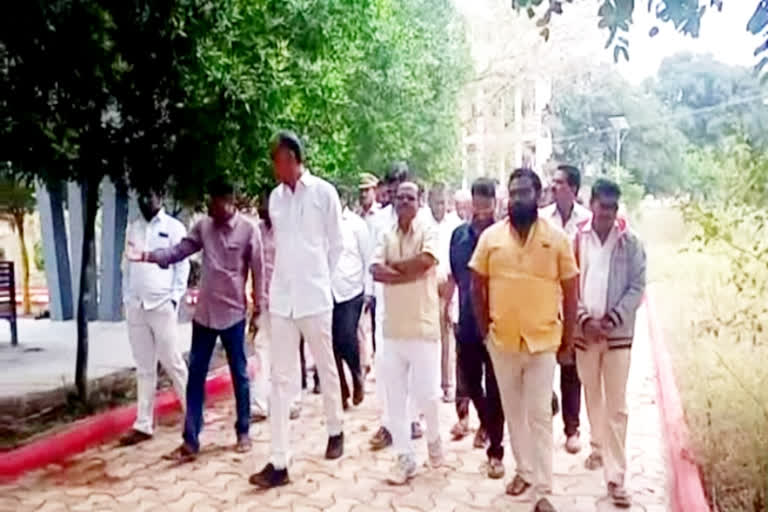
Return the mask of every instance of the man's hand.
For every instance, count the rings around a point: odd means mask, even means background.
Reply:
[[[254,306],[252,311],[251,316],[249,323],[248,330],[254,332],[254,336],[258,332],[259,320],[261,312],[260,307]]]
[[[364,314],[369,312],[372,308],[374,300],[374,297],[370,295],[365,295],[363,301],[363,312]]]
[[[126,255],[128,262],[147,262],[147,253],[143,251],[132,251],[128,250]]]
[[[601,333],[603,337],[607,337],[610,333],[615,327],[613,322],[606,314],[600,321],[600,327]]]
[[[563,365],[571,365],[575,364],[575,351],[572,343],[563,341],[560,346],[558,350],[556,355],[558,364]]]
[[[584,325],[584,334],[587,341],[592,342],[598,341],[604,337],[601,321],[591,318],[589,318]]]

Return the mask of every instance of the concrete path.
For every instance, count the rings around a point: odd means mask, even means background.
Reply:
[[[480,472],[485,453],[472,449],[471,437],[456,443],[448,441],[448,431],[455,420],[452,404],[440,406],[447,466],[434,472],[422,467],[413,481],[405,487],[391,487],[382,480],[394,460],[391,451],[373,453],[368,450],[368,439],[377,425],[374,396],[370,393],[361,407],[350,411],[345,417],[346,455],[338,461],[323,460],[326,439],[320,398],[312,395],[305,396],[301,419],[292,423],[295,460],[291,469],[292,485],[267,492],[257,491],[247,483],[247,476],[265,464],[269,446],[269,426],[265,423],[252,426],[253,452],[245,456],[233,453],[234,434],[233,429],[234,412],[232,400],[221,402],[206,412],[206,428],[202,437],[204,454],[193,464],[176,468],[159,457],[180,443],[179,425],[160,427],[155,439],[134,449],[117,448],[112,444],[93,449],[67,463],[31,473],[11,485],[0,486],[0,511],[88,511],[107,510],[146,511],[247,511],[280,510],[298,512],[329,511],[335,512],[420,511],[458,512],[502,510],[516,512],[531,511],[531,503],[504,495],[505,480],[489,480]],[[667,478],[651,357],[647,340],[645,316],[641,311],[629,387],[630,418],[628,447],[629,461],[628,485],[634,504],[632,511],[661,512],[668,509]],[[614,510],[605,497],[601,472],[588,472],[583,466],[586,448],[576,456],[564,452],[560,417],[555,419],[555,484],[553,501],[561,512],[586,512]],[[417,444],[421,461],[426,458],[425,441]],[[508,478],[515,464],[507,454],[506,462]],[[588,425],[584,417],[583,440],[588,442]]]
[[[74,321],[54,322],[47,320],[19,319],[19,347],[10,347],[10,335],[3,329],[6,325],[0,325],[0,398],[20,395],[31,392],[47,391],[72,384],[74,380],[76,349],[76,325]],[[117,371],[135,367],[124,322],[90,322],[89,327],[89,379],[94,379]],[[189,349],[191,338],[191,323],[182,323],[179,330],[179,348],[185,352]]]

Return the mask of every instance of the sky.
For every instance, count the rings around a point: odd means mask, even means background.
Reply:
[[[759,60],[753,56],[754,49],[762,42],[760,36],[754,36],[746,31],[746,25],[754,10],[757,0],[723,0],[722,12],[709,8],[702,19],[700,34],[697,39],[677,33],[671,23],[660,24],[653,14],[648,12],[646,0],[638,0],[628,38],[630,42],[630,61],[616,64],[616,69],[633,83],[638,83],[650,76],[655,75],[663,59],[680,52],[711,54],[718,60],[732,65],[753,66]],[[578,4],[563,4],[564,14],[553,18],[551,25],[553,32],[565,26],[576,35],[575,44],[569,44],[573,49],[573,53],[609,63],[614,63],[612,49],[605,49],[603,44],[608,36],[607,32],[596,30],[598,1],[592,0],[581,0]],[[488,19],[490,5],[508,5],[508,0],[453,0],[459,11],[469,18],[480,20]],[[659,26],[659,33],[651,39],[648,32],[655,26]],[[709,0],[699,0],[703,4],[709,5]]]
[[[713,9],[706,12],[702,20],[700,34],[696,39],[677,33],[672,24],[658,24],[654,15],[648,12],[644,1],[637,2],[633,25],[630,31],[630,62],[618,64],[618,70],[632,82],[639,82],[649,76],[654,75],[663,59],[676,53],[687,51],[694,53],[708,53],[713,55],[715,59],[734,65],[752,66],[758,61],[753,55],[754,49],[764,40],[747,32],[746,25],[752,14],[756,5],[756,0],[724,0],[722,12]],[[653,26],[658,26],[660,30],[659,34],[651,39],[648,34]]]

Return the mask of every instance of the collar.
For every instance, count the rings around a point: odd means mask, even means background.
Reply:
[[[149,224],[153,224],[161,222],[166,215],[165,211],[163,207],[160,208],[157,213],[151,220],[147,221],[145,217],[144,216],[140,214],[139,217],[143,222],[149,225]]]
[[[616,229],[620,239],[627,234],[628,230],[628,224],[626,218],[618,215],[614,224],[614,229]],[[592,218],[581,222],[578,227],[579,229],[578,233],[582,233],[586,234],[595,232],[594,231],[592,224]]]
[[[227,221],[223,226],[229,230],[233,230],[239,220],[239,215],[240,215],[238,211],[235,211],[234,215],[229,219]]]
[[[541,217],[537,218],[531,226],[527,235],[527,239],[523,240],[518,232],[509,219],[508,216],[504,221],[505,227],[512,236],[524,247],[528,247],[530,241],[532,241],[537,235],[538,237],[542,225],[546,225],[546,221],[543,222]]]

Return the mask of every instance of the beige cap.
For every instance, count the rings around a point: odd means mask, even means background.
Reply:
[[[359,189],[363,190],[366,189],[378,187],[377,186],[379,182],[378,178],[374,175],[370,173],[362,173],[360,176],[360,180]]]

